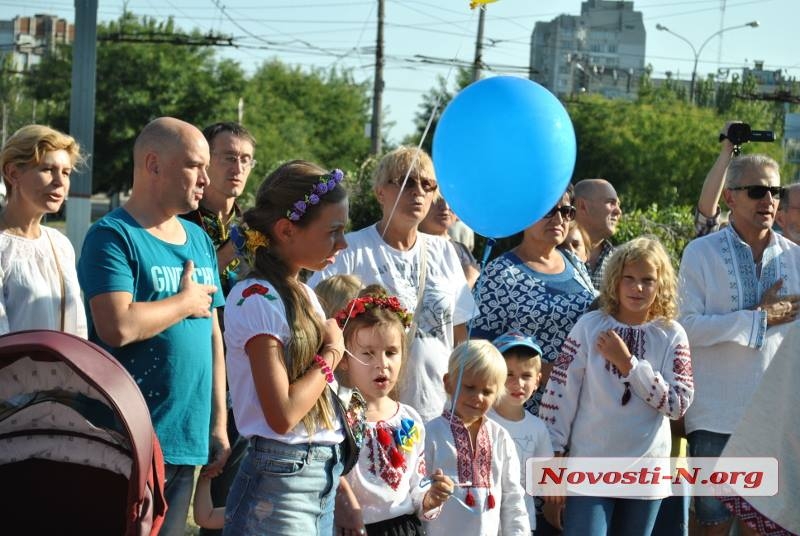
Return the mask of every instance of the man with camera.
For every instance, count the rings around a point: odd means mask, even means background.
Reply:
[[[679,273],[680,322],[687,332],[691,348],[695,387],[695,397],[685,416],[685,426],[688,433],[689,452],[692,457],[718,457],[738,423],[755,389],[785,336],[789,324],[796,319],[800,308],[800,247],[772,230],[782,192],[778,163],[764,155],[747,155],[731,159],[725,170],[724,199],[731,211],[730,226],[690,242],[684,252]],[[731,513],[714,497],[695,497],[695,514],[705,534],[727,534],[732,522]]]

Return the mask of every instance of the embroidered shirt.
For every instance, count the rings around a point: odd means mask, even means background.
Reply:
[[[540,415],[547,425],[555,451],[569,451],[570,456],[669,457],[671,445],[671,434],[668,420],[682,417],[693,399],[692,369],[687,338],[683,328],[676,322],[655,321],[633,326],[623,324],[601,311],[591,311],[579,319],[567,338],[547,384],[540,408]],[[625,377],[598,352],[596,344],[598,333],[610,329],[616,331],[626,343],[632,355],[632,369]],[[621,403],[628,382],[631,394],[627,404]]]
[[[763,295],[775,283],[782,278],[783,284],[778,293],[782,296],[800,293],[800,247],[772,231],[770,240],[762,255],[760,275],[748,244],[741,240],[732,225],[721,230],[690,242],[684,252],[679,272],[680,322],[686,330],[692,350],[693,366],[697,395],[686,415],[686,431],[704,430],[727,434],[733,432],[761,378],[789,328],[789,324],[767,327],[765,312],[755,310]]]
[[[696,237],[702,237],[718,230],[719,230],[721,212],[721,208],[717,205],[717,211],[712,217],[706,217],[700,212],[699,207],[695,206],[694,211],[694,224],[696,235]]]
[[[427,536],[497,536],[530,536],[530,528],[524,500],[524,491],[520,483],[520,463],[513,440],[508,432],[502,426],[488,418],[484,418],[474,449],[472,449],[468,431],[458,418],[447,413],[430,421],[426,427],[426,465],[431,471],[441,468],[446,475],[457,475],[461,485],[468,480],[474,485],[470,487],[460,485],[455,488],[453,497],[446,501],[438,518],[425,524]],[[468,491],[474,496],[475,506],[469,508],[465,502]],[[488,508],[489,493],[494,497],[495,508]]]
[[[359,502],[365,524],[374,523],[409,514],[421,515],[422,501],[429,488],[420,488],[420,480],[427,475],[424,456],[425,440],[425,429],[418,412],[409,406],[398,403],[397,412],[390,418],[379,423],[368,421],[363,445],[360,451],[358,463],[349,474],[345,476]],[[400,467],[393,467],[388,449],[380,444],[378,437],[378,429],[382,428],[390,434],[399,428],[403,419],[411,419],[418,432],[417,438],[412,441],[409,450],[398,449],[405,459]],[[397,448],[393,441],[392,446]]]
[[[242,213],[238,204],[234,203],[232,212],[227,216],[225,221],[219,218],[218,214],[205,208],[201,205],[195,210],[180,216],[183,218],[193,222],[201,227],[207,234],[211,240],[214,247],[217,250],[228,242],[230,235],[229,230],[231,222],[236,218],[240,218]],[[237,280],[236,276],[240,261],[240,257],[234,257],[226,267],[219,267],[220,271],[220,279],[222,286],[223,295],[226,297],[230,290]]]

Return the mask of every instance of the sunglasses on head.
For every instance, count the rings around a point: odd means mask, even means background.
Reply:
[[[784,192],[784,188],[780,186],[750,185],[746,186],[739,186],[728,188],[729,190],[736,191],[746,190],[749,198],[754,199],[762,199],[769,192],[773,198],[777,199],[782,197]]]
[[[554,217],[557,212],[561,215],[562,219],[566,221],[571,221],[575,218],[576,212],[576,207],[569,205],[565,205],[561,206],[555,206],[542,217],[548,219]]]

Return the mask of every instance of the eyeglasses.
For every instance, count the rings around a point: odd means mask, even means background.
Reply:
[[[415,190],[420,186],[425,193],[430,193],[436,191],[438,188],[436,181],[424,178],[421,180],[411,177],[407,177],[405,190]],[[403,182],[403,178],[394,178],[387,180],[387,183],[396,186],[401,186]]]
[[[243,155],[233,154],[227,153],[229,154],[222,154],[221,158],[226,164],[231,165],[238,164],[246,168],[253,168],[257,164],[257,160],[255,160],[252,156],[248,155]]]
[[[571,221],[575,218],[576,214],[576,207],[569,205],[565,205],[561,206],[555,206],[542,217],[549,219],[553,217],[559,212],[564,221]]]
[[[777,199],[783,196],[784,192],[784,188],[780,186],[750,185],[745,186],[728,187],[729,190],[736,191],[746,190],[749,198],[758,200],[764,198],[768,191],[771,194],[773,198]]]

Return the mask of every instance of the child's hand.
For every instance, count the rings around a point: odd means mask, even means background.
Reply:
[[[423,511],[427,512],[441,506],[453,493],[455,486],[452,480],[443,473],[442,469],[437,469],[430,477],[431,483],[431,487],[426,493],[423,499]]]
[[[334,518],[335,530],[334,534],[337,536],[357,536],[364,535],[365,531],[361,507],[356,497],[345,478],[341,477],[337,491],[335,501]]]
[[[542,508],[542,512],[544,517],[547,522],[559,531],[563,530],[562,521],[562,516],[565,505],[565,497],[544,497],[545,502]],[[551,499],[561,500],[559,501],[552,502]]]
[[[613,329],[599,332],[596,344],[597,349],[604,358],[618,369],[623,376],[627,376],[632,367],[630,363],[631,354],[626,344],[621,338]]]
[[[345,348],[342,331],[339,327],[335,319],[327,319],[324,326],[323,337],[323,345],[320,352],[324,358],[330,357],[326,353],[333,359],[331,369],[335,369],[343,357]]]

